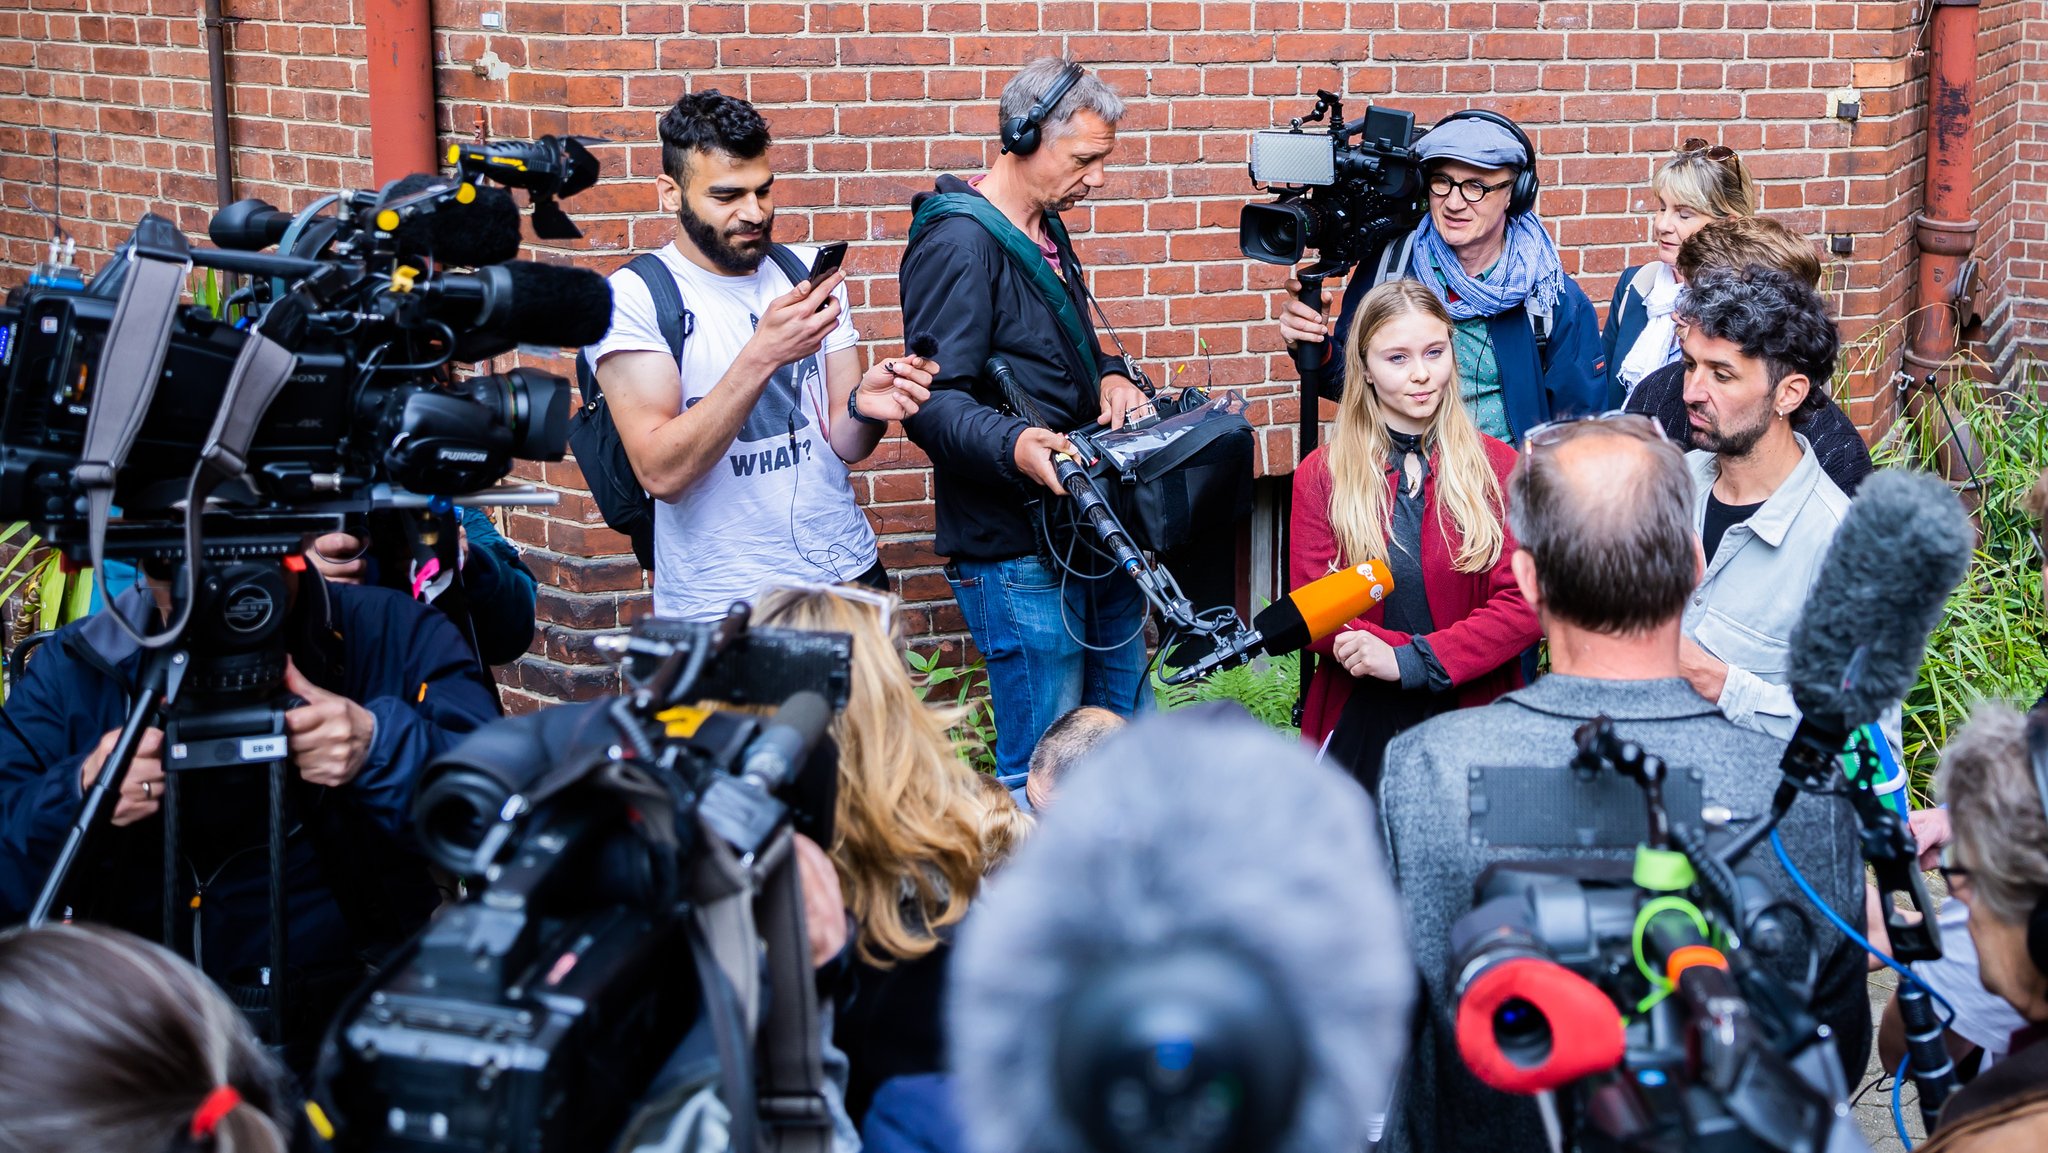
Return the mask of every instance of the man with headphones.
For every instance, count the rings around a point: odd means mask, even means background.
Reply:
[[[1360,265],[1351,275],[1334,321],[1298,300],[1299,283],[1291,280],[1281,308],[1281,330],[1287,341],[1326,344],[1322,395],[1335,400],[1343,388],[1342,354],[1354,310],[1370,287],[1405,275],[1423,282],[1445,303],[1455,321],[1454,344],[1463,398],[1482,432],[1513,444],[1529,429],[1551,419],[1597,411],[1605,406],[1603,350],[1591,301],[1560,265],[1556,248],[1534,213],[1540,188],[1532,142],[1512,120],[1490,110],[1474,109],[1447,116],[1413,145],[1424,162],[1428,213],[1415,229]],[[1325,307],[1337,296],[1334,288],[1324,289]]]
[[[1047,57],[1029,64],[1007,83],[1000,98],[1001,151],[986,173],[964,179],[947,174],[914,199],[909,241],[899,273],[905,332],[914,345],[929,337],[938,366],[926,404],[904,422],[907,436],[932,458],[937,552],[949,559],[945,574],[987,668],[997,730],[998,770],[1006,785],[1022,784],[1037,738],[1056,718],[1085,703],[1129,715],[1141,694],[1146,656],[1141,595],[1129,577],[1102,563],[1067,528],[1069,504],[1054,469],[1053,453],[1074,451],[1063,432],[1092,424],[1115,428],[1146,399],[1134,361],[1105,352],[1095,332],[1085,274],[1059,216],[1102,186],[1125,104],[1103,81],[1070,61]],[[1011,404],[988,370],[992,355],[1008,362],[1025,403]]]

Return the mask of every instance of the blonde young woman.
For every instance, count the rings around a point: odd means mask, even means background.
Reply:
[[[853,637],[851,686],[846,706],[831,728],[840,753],[834,828],[828,847],[854,926],[853,956],[839,984],[833,1040],[849,1059],[848,1112],[861,1125],[885,1082],[938,1074],[944,1070],[942,1003],[952,927],[964,917],[987,868],[982,825],[993,800],[1015,807],[1006,793],[984,794],[973,770],[961,760],[950,734],[952,712],[927,706],[919,697],[893,634],[894,597],[854,588],[773,588],[757,599],[755,620],[761,624],[846,633]]]
[[[1459,395],[1450,315],[1427,287],[1405,279],[1377,286],[1362,299],[1342,355],[1346,381],[1333,438],[1306,458],[1295,474],[1291,542],[1294,580],[1304,584],[1340,567],[1381,558],[1393,572],[1395,587],[1385,602],[1311,650],[1317,658],[1304,709],[1302,737],[1314,745],[1329,739],[1329,756],[1374,790],[1386,744],[1399,732],[1444,709],[1484,704],[1522,683],[1519,657],[1541,634],[1535,614],[1518,591],[1509,566],[1514,543],[1504,521],[1504,484],[1516,458],[1512,447],[1478,432]]]
[[[1608,407],[1620,408],[1643,377],[1677,358],[1678,344],[1672,313],[1684,280],[1677,267],[1678,250],[1685,240],[1714,220],[1755,215],[1757,208],[1756,185],[1746,166],[1732,149],[1690,137],[1654,175],[1652,189],[1659,205],[1650,228],[1658,247],[1658,260],[1626,269],[1617,284],[1603,331],[1609,384]]]

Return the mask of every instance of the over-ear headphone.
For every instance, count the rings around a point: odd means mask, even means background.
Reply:
[[[1068,63],[1046,93],[1029,108],[1025,115],[1005,122],[1001,129],[1002,152],[1022,156],[1035,152],[1040,145],[1043,122],[1086,73],[1079,63]]]
[[[1517,172],[1510,193],[1508,212],[1510,216],[1533,210],[1541,187],[1535,168],[1536,152],[1530,139],[1518,124],[1505,116],[1487,109],[1468,109],[1452,113],[1437,122],[1434,127],[1439,128],[1455,120],[1478,120],[1497,125],[1509,132],[1523,148],[1527,159]]]
[[[2036,707],[2026,717],[2026,736],[2032,771],[2037,790],[2037,799],[2042,805],[2044,820],[2048,820],[2048,708]],[[2028,954],[2037,970],[2048,974],[2048,894],[2036,900],[2026,925],[2026,941]]]

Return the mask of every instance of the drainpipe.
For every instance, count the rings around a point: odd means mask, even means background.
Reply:
[[[439,167],[434,120],[434,90],[432,64],[432,24],[429,0],[366,0],[365,15],[373,180],[380,185],[414,173],[434,173]]]
[[[230,110],[226,62],[225,32],[228,25],[243,22],[238,18],[224,18],[220,0],[204,0],[203,18],[208,62],[213,150],[216,173],[216,189],[219,206],[225,207],[234,201],[230,128]]]
[[[1973,266],[1968,259],[1976,243],[1980,223],[1971,215],[1975,183],[1973,139],[1979,0],[1932,0],[1929,69],[1927,158],[1923,209],[1911,218],[1919,251],[1915,296],[1899,385],[1909,409],[1916,413],[1930,403],[1940,404],[1945,370],[1959,346],[1959,317],[1969,292]],[[1971,464],[1982,456],[1966,433],[1942,454],[1943,470],[1951,480],[1975,488]]]

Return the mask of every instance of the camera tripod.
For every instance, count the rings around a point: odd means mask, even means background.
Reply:
[[[239,768],[263,772],[268,790],[269,920],[266,1041],[283,1044],[287,1005],[285,851],[291,778],[285,712],[293,701],[282,689],[286,661],[287,567],[302,569],[295,535],[287,541],[240,542],[209,547],[222,563],[200,566],[189,591],[193,610],[182,627],[145,645],[133,703],[102,769],[85,795],[27,922],[32,929],[48,922],[89,839],[111,820],[113,805],[148,728],[161,726],[164,770],[162,789],[163,941],[175,949],[180,909],[197,910],[197,902],[180,901],[179,868],[183,778],[190,773]]]

